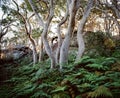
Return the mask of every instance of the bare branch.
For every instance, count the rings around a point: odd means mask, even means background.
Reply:
[[[117,3],[116,0],[111,0],[111,3],[107,2],[103,3],[102,1],[98,0],[98,7],[100,5],[104,5],[109,8],[111,9],[114,14],[114,16],[116,16],[119,20],[120,18],[120,10],[116,3]]]
[[[12,0],[16,6],[17,8],[18,13],[19,11],[19,7],[16,1],[14,0]]]
[[[30,18],[31,18],[36,14],[33,14],[28,18],[27,23],[29,27],[29,31],[27,31],[31,33],[32,31],[32,30],[30,22]]]
[[[32,9],[39,20],[39,22],[40,26],[44,26],[44,23],[42,19],[38,13],[35,6],[34,5],[32,1],[33,0],[28,0],[32,8]]]
[[[50,0],[50,6],[48,7],[50,7],[49,11],[50,9],[48,18],[47,21],[48,26],[49,25],[52,19],[54,14],[53,1],[54,0]]]
[[[59,22],[57,27],[58,27],[65,23],[69,14],[69,3],[68,5],[69,1],[70,0],[67,0],[66,8],[66,12],[64,18]]]

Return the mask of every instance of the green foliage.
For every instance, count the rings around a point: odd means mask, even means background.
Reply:
[[[71,50],[69,53],[68,61],[69,63],[73,63],[75,61],[76,57],[76,50],[71,51],[73,50]]]
[[[113,52],[112,56],[117,58],[120,59],[120,49],[115,49],[117,50]]]
[[[1,5],[3,6],[1,7],[4,13],[7,13],[8,9],[9,8],[5,5]]]
[[[78,61],[79,62],[74,63],[74,59],[72,62],[71,58],[75,58],[73,54],[69,55],[71,56],[69,60],[69,64],[65,65],[63,71],[60,72],[58,69],[51,70],[49,69],[50,65],[50,61],[46,60],[45,62],[41,62],[33,66],[29,62],[27,58],[23,60],[17,61],[20,65],[14,68],[12,66],[13,73],[10,79],[5,81],[8,84],[11,84],[8,90],[7,86],[4,86],[0,87],[0,92],[2,93],[0,96],[2,98],[7,92],[6,98],[88,98],[115,98],[119,98],[120,94],[119,91],[120,85],[120,81],[119,79],[120,75],[120,71],[113,70],[113,66],[117,66],[115,65],[118,64],[119,60],[116,56],[112,57],[102,57],[92,58],[89,56],[85,56]],[[3,90],[3,87],[7,88]]]
[[[12,88],[11,89],[10,85],[1,85],[0,83],[0,98],[9,98],[9,93]]]
[[[33,38],[39,38],[42,33],[43,30],[39,30],[41,29],[39,28],[35,29],[31,32],[33,32],[32,35]]]
[[[82,58],[77,62],[74,63],[76,64],[82,63],[86,63],[90,61],[91,61],[90,56],[85,56]]]
[[[65,92],[61,92],[63,93],[57,93],[52,96],[52,98],[72,98]]]
[[[95,91],[89,93],[87,97],[88,98],[102,98],[100,97],[105,98],[113,98],[112,94],[109,90],[109,89],[103,86],[99,86]]]
[[[104,65],[96,64],[88,64],[87,66],[91,68],[94,68],[100,70],[101,69],[105,70],[103,66]]]
[[[99,57],[95,59],[94,58],[90,58],[90,56],[85,56],[77,62],[76,61],[75,65],[81,65],[82,68],[83,66],[87,68],[91,68],[95,70],[109,70],[110,66],[111,65],[116,62],[117,59],[113,57],[109,57],[107,58],[103,57]]]
[[[24,0],[26,5],[27,5],[27,9],[30,11],[33,11],[28,1],[29,0]]]
[[[85,54],[91,56],[92,57],[103,56],[107,56],[107,57],[112,55],[112,54],[114,51],[116,46],[116,42],[112,39],[112,35],[111,37],[108,33],[100,31],[96,31],[98,32],[87,32],[86,37],[85,35],[86,50]]]
[[[63,86],[57,86],[57,88],[50,93],[62,92],[64,92],[66,90],[66,86],[61,87]]]

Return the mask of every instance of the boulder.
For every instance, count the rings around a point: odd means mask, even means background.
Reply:
[[[16,46],[11,47],[13,48],[4,49],[0,50],[0,63],[12,61],[17,60],[27,55],[27,54],[31,54],[32,52],[32,51],[29,47],[22,45],[18,45]]]

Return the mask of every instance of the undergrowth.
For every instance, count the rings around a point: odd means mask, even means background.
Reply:
[[[73,58],[75,57],[70,57],[69,64],[64,66],[62,71],[61,72],[57,69],[51,70],[49,69],[50,61],[48,60],[44,62],[39,63],[34,66],[30,64],[21,63],[19,66],[12,68],[13,71],[10,79],[4,81],[5,85],[1,85],[0,90],[0,98],[119,98],[120,94],[120,78],[119,80],[120,74],[120,62],[118,53],[116,57],[115,53],[116,54],[115,52],[112,57],[102,57],[92,58],[88,56],[85,56],[77,62],[73,63]]]

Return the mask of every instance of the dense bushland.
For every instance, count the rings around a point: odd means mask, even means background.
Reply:
[[[29,63],[27,58],[25,58],[16,62],[9,64],[3,65],[8,69],[9,73],[9,79],[4,81],[0,87],[0,98],[119,98],[120,94],[120,78],[119,80],[120,74],[120,50],[115,50],[110,57],[106,57],[100,56],[96,57],[84,56],[79,61],[74,63],[75,57],[75,53],[71,53],[69,56],[69,64],[64,65],[63,71],[59,71],[56,67],[56,69],[52,70],[49,69],[50,65],[50,61],[49,59],[43,62],[39,63],[34,66],[33,66]]]

